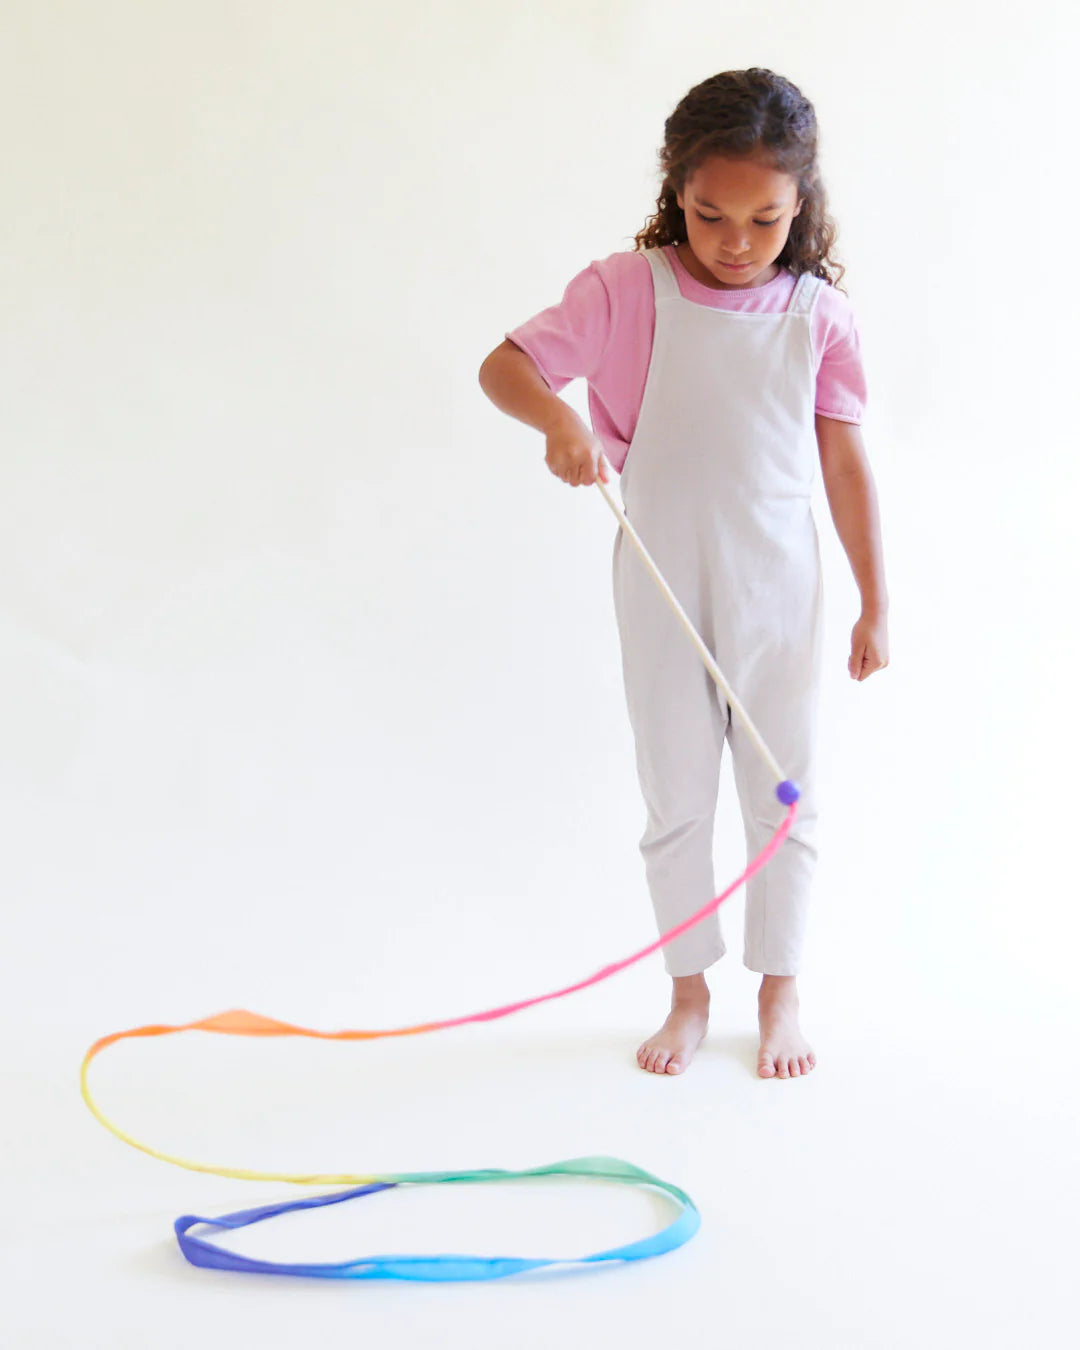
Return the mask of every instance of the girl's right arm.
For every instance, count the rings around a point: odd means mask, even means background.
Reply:
[[[571,486],[592,485],[598,476],[605,483],[609,481],[608,466],[600,440],[569,405],[552,392],[529,355],[507,338],[485,358],[479,372],[479,382],[485,394],[499,409],[543,433],[547,444],[545,460],[550,471]]]

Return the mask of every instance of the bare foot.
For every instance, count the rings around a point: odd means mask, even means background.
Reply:
[[[761,1044],[758,1060],[758,1074],[762,1077],[788,1078],[809,1073],[816,1066],[816,1056],[801,1032],[798,1021],[799,1007],[795,976],[776,976],[764,975],[759,992],[759,1021]]]
[[[674,977],[671,1011],[660,1030],[641,1044],[637,1051],[638,1064],[645,1070],[657,1073],[680,1074],[687,1068],[707,1029],[709,1008],[709,992],[703,974],[684,977]]]

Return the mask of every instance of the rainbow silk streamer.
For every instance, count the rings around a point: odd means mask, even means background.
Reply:
[[[688,1241],[700,1227],[700,1214],[687,1192],[627,1161],[602,1155],[568,1159],[520,1171],[493,1169],[367,1175],[274,1173],[203,1164],[160,1152],[126,1134],[103,1114],[89,1090],[88,1071],[94,1056],[120,1040],[194,1030],[243,1036],[299,1036],[335,1040],[364,1040],[429,1033],[465,1024],[499,1019],[540,1003],[567,996],[609,978],[662,947],[706,917],[771,859],[788,835],[796,813],[799,789],[785,776],[604,482],[597,478],[598,486],[699,652],[707,668],[778,779],[777,797],[789,810],[770,842],[726,890],[643,949],[572,985],[528,999],[458,1017],[392,1029],[324,1031],[300,1027],[245,1010],[234,1010],[180,1025],[148,1025],[107,1035],[94,1043],[86,1053],[80,1071],[81,1092],[86,1105],[102,1125],[127,1144],[161,1160],[191,1170],[233,1178],[312,1185],[347,1185],[350,1189],[295,1201],[266,1205],[213,1218],[185,1214],[173,1223],[182,1254],[193,1265],[224,1270],[337,1279],[395,1279],[428,1282],[491,1280],[546,1266],[640,1260],[673,1250]],[[233,1231],[293,1211],[340,1203],[408,1185],[498,1182],[560,1176],[589,1179],[654,1188],[676,1203],[679,1213],[666,1227],[650,1236],[602,1251],[566,1257],[523,1258],[454,1253],[374,1255],[340,1263],[284,1263],[256,1260],[234,1253],[189,1230],[199,1225]]]

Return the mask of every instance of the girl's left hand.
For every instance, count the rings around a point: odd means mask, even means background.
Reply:
[[[851,678],[860,681],[888,665],[888,641],[886,616],[863,612],[853,629],[851,654],[848,666]]]

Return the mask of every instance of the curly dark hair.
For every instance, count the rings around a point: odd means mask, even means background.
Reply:
[[[846,269],[831,256],[837,229],[826,209],[826,195],[817,163],[818,126],[813,106],[793,83],[770,70],[758,67],[715,74],[690,89],[664,123],[665,139],[658,158],[663,180],[656,211],[634,238],[634,250],[688,241],[684,212],[676,199],[699,166],[713,154],[731,158],[763,158],[775,169],[796,178],[803,208],[792,220],[789,235],[777,262],[798,276],[807,271],[843,291],[838,284]]]

